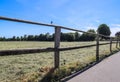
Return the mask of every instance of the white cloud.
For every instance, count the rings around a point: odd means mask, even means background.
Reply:
[[[96,23],[100,23],[100,20],[95,20]]]
[[[110,26],[112,27],[110,29],[112,34],[111,35],[111,36],[115,36],[115,33],[119,31],[120,31],[120,24],[111,24]]]
[[[116,27],[120,27],[120,24],[111,24],[111,26]]]

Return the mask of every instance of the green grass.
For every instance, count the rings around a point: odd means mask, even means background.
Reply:
[[[46,53],[42,53],[28,54],[6,56],[0,56],[0,82],[26,82],[31,79],[35,79],[32,81],[36,81],[37,79],[41,79],[47,72],[50,68],[54,66],[54,53],[52,52],[47,53],[46,51]],[[91,62],[91,61],[95,61],[96,47],[91,47],[89,48],[79,49],[75,50],[65,51],[60,52],[60,63],[61,67],[63,67],[67,66],[72,65],[77,62],[84,66],[85,65]],[[0,50],[16,49],[31,48],[40,48],[53,47],[54,45],[54,43],[52,42],[0,42]],[[95,42],[61,42],[61,43],[60,47],[64,47],[81,46],[86,45],[95,44]],[[110,54],[109,45],[103,45],[101,46],[100,47],[100,57],[104,56],[105,55]],[[113,50],[118,50],[115,48],[115,44],[113,44]],[[38,72],[41,71],[42,69],[42,72]]]

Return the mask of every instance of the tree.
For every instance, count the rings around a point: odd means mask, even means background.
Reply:
[[[16,41],[16,36],[13,36],[12,39],[12,41]]]
[[[79,40],[82,41],[94,41],[96,37],[95,32],[95,30],[93,29],[91,29],[86,32],[90,32],[88,33],[84,33],[81,35]],[[93,33],[95,34],[90,34]]]
[[[77,32],[75,32],[75,41],[78,41],[80,37],[80,34]]]
[[[62,33],[61,31],[61,37],[60,35],[61,41],[75,41],[75,33]]]
[[[46,40],[44,41],[49,41],[50,37],[50,33],[46,33],[45,36]]]
[[[117,37],[120,37],[120,32],[118,32],[114,35]]]
[[[28,35],[28,36],[27,40],[30,41],[34,41],[34,36],[32,35]]]
[[[18,37],[15,39],[18,41],[20,41],[20,38]]]
[[[23,37],[24,41],[27,41],[27,36],[26,33]]]
[[[115,36],[117,37],[114,39],[120,39],[120,31],[118,32],[116,32]]]
[[[91,29],[86,32],[90,32],[88,33],[87,34],[89,42],[90,41],[94,41],[96,37],[95,33],[96,35],[96,33],[94,29]],[[95,34],[90,34],[93,33]]]
[[[102,24],[98,27],[97,31],[98,33],[106,36],[110,36],[111,32],[109,26],[105,25],[107,24]],[[102,40],[103,38],[106,39],[105,37],[101,36]]]
[[[0,37],[0,41],[6,41],[6,38],[4,37]]]
[[[62,33],[61,31],[61,36],[60,37],[61,41],[67,41],[66,36],[67,38],[67,33]],[[54,38],[54,37],[53,36],[53,38]]]

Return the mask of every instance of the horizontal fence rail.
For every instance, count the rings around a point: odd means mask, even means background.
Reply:
[[[48,52],[52,52],[56,50],[56,49],[55,48],[48,48],[40,49],[36,48],[38,49],[21,49],[7,50],[0,50],[0,56],[11,55],[16,55],[23,54],[36,53]],[[65,51],[69,50],[80,49],[82,48],[93,47],[97,45],[95,44],[91,45],[81,46],[73,47],[61,48],[57,49],[59,51]],[[106,45],[111,43],[100,43],[102,44],[98,44],[101,45]],[[115,43],[117,42],[112,42]]]
[[[47,48],[43,49],[21,49],[7,50],[1,50],[0,52],[0,56],[11,55],[16,55],[23,54],[36,53],[46,52],[50,52],[54,51],[54,48]]]
[[[84,48],[91,47],[93,47],[97,45],[95,44],[91,45],[81,46],[75,47],[71,47],[63,48],[59,48],[60,51],[64,51],[71,50]],[[102,44],[98,44],[101,45],[106,45],[111,43],[100,43]],[[115,43],[117,42],[112,42]]]
[[[54,43],[54,48],[37,49],[21,49],[17,50],[19,49],[15,50],[0,50],[0,56],[11,55],[25,54],[34,53],[49,52],[54,52],[54,66],[55,68],[59,68],[59,61],[60,63],[59,59],[60,51],[64,51],[69,50],[79,49],[83,48],[96,46],[96,61],[99,61],[99,46],[101,45],[105,45],[110,44],[110,52],[112,52],[112,44],[115,43],[116,43],[116,48],[118,47],[118,43],[120,47],[120,42],[118,38],[117,37],[117,41],[114,41],[111,39],[115,37],[106,36],[101,34],[96,33],[98,34],[95,33],[87,32],[80,30],[75,29],[62,26],[57,25],[49,24],[42,23],[29,21],[27,20],[23,20],[19,19],[11,18],[0,16],[0,20],[4,20],[8,21],[17,22],[30,24],[39,25],[53,27],[55,28],[55,32]],[[88,45],[84,46],[70,47],[64,48],[60,48],[60,37],[61,29],[71,30],[73,31],[85,33],[93,34],[97,36],[96,40],[96,44]],[[106,37],[110,39],[111,40],[107,43],[99,43],[100,39],[99,37],[101,36]]]
[[[63,29],[70,30],[78,32],[87,33],[96,35],[95,33],[87,32],[81,30],[77,30],[75,29],[62,26],[57,25],[49,24],[42,23],[29,21],[27,20],[23,20],[12,18],[4,17],[0,16],[0,19],[3,20],[11,21],[24,23],[38,25],[46,26],[53,27],[58,27]],[[111,36],[107,36],[100,34],[97,35],[101,36],[105,37],[109,37]]]

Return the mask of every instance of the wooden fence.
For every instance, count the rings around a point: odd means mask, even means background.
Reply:
[[[116,47],[118,47],[118,43],[120,47],[120,40],[119,42],[117,38],[117,41],[113,41],[112,38],[113,37],[106,36],[101,34],[97,34],[83,31],[70,28],[56,25],[47,24],[35,22],[23,20],[11,18],[5,17],[0,16],[0,20],[4,20],[9,21],[18,22],[30,24],[39,25],[53,27],[55,28],[55,32],[54,43],[54,48],[50,48],[38,49],[39,48],[35,49],[25,49],[9,50],[0,50],[0,56],[10,55],[25,54],[34,53],[49,52],[54,52],[54,66],[55,68],[59,68],[59,64],[60,60],[59,55],[60,55],[60,51],[63,51],[70,50],[83,48],[96,46],[96,60],[98,63],[99,59],[99,46],[101,45],[105,45],[110,44],[110,52],[112,52],[112,44],[115,43],[116,43]],[[97,36],[96,40],[96,44],[84,46],[70,47],[64,48],[60,48],[60,39],[61,29],[71,30],[73,31],[85,33],[93,34]],[[100,45],[99,40],[100,42],[99,36],[107,37],[110,38],[110,42],[105,43],[101,43]]]

